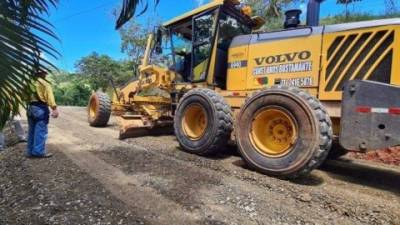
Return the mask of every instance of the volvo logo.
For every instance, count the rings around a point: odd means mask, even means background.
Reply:
[[[265,64],[271,64],[282,63],[293,62],[299,60],[306,60],[310,58],[311,56],[311,52],[307,51],[301,51],[303,52],[298,52],[282,54],[281,55],[269,56],[265,57],[255,58],[255,61],[258,66]]]

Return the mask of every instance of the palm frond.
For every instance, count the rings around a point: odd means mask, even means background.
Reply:
[[[149,1],[147,0],[123,0],[123,3],[121,11],[116,23],[116,29],[120,28],[134,16],[139,5],[142,5],[142,9],[139,13],[138,16],[139,16],[145,13],[148,9],[149,5]],[[160,0],[153,0],[155,7],[158,5]]]
[[[56,68],[50,61],[44,58],[43,54],[56,58],[60,55],[44,37],[57,38],[52,29],[52,25],[44,19],[44,16],[49,13],[50,7],[55,7],[59,0],[32,0],[28,1],[14,0],[2,0],[0,3],[0,130],[11,115],[17,113],[20,105],[32,94],[31,88],[35,78],[34,74],[38,69],[50,72]]]

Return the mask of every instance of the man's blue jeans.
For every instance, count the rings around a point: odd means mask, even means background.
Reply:
[[[49,110],[47,105],[43,104],[39,104],[37,105],[30,105],[27,112],[28,122],[29,127],[28,132],[27,155],[30,156],[44,156],[46,153],[45,145],[48,135]]]

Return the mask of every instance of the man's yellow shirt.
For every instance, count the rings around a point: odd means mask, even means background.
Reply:
[[[51,108],[53,108],[57,107],[57,104],[56,104],[53,92],[53,90],[49,82],[43,79],[39,78],[35,83],[36,96],[33,96],[32,101],[39,101],[47,103]]]

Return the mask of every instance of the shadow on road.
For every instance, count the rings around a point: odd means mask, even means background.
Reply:
[[[331,161],[327,161],[320,169],[327,172],[330,177],[347,182],[366,186],[383,190],[389,191],[397,195],[400,195],[400,172],[388,169],[372,166],[367,165],[349,161],[341,160],[333,160]]]
[[[324,182],[323,178],[317,176],[312,174],[309,175],[304,177],[294,179],[289,181],[296,184],[308,186],[317,186],[323,184]],[[241,160],[235,160],[232,164],[236,166],[246,170],[255,171],[255,170],[248,166],[243,159],[239,159]],[[260,175],[264,175],[262,174],[260,173]]]
[[[213,154],[204,156],[202,156],[208,158],[206,159],[215,160],[221,160],[226,159],[232,157],[240,157],[240,153],[239,153],[237,148],[238,147],[229,145],[221,149],[219,149],[218,153],[214,155]],[[177,149],[179,149],[181,151],[185,152],[185,151],[182,147],[178,146]]]
[[[397,195],[400,195],[400,172],[386,168],[370,165],[362,164],[348,160],[327,160],[319,169],[326,172],[331,178],[356,184],[389,191]],[[310,186],[319,186],[325,182],[323,178],[314,174],[310,174],[310,175],[291,180],[290,182],[301,185]],[[248,170],[254,170],[248,166],[243,159],[233,161],[233,165]],[[232,155],[241,157],[236,148],[232,146],[232,147],[225,151],[224,157],[227,158]]]
[[[345,160],[327,160],[319,169],[328,173],[326,174],[333,179],[374,188],[389,191],[397,195],[400,195],[400,170],[397,171],[389,168],[384,168],[384,166],[370,165],[359,163],[355,161]],[[222,149],[215,155],[206,156],[208,160],[218,161],[233,158],[229,161],[235,166],[250,171],[255,171],[248,166],[242,158],[236,145],[231,143],[227,147]],[[324,178],[317,174],[311,173],[310,175],[292,180],[290,182],[301,185],[310,186],[318,186],[324,183]],[[183,151],[179,146],[179,150]],[[260,172],[259,175],[264,176]]]

